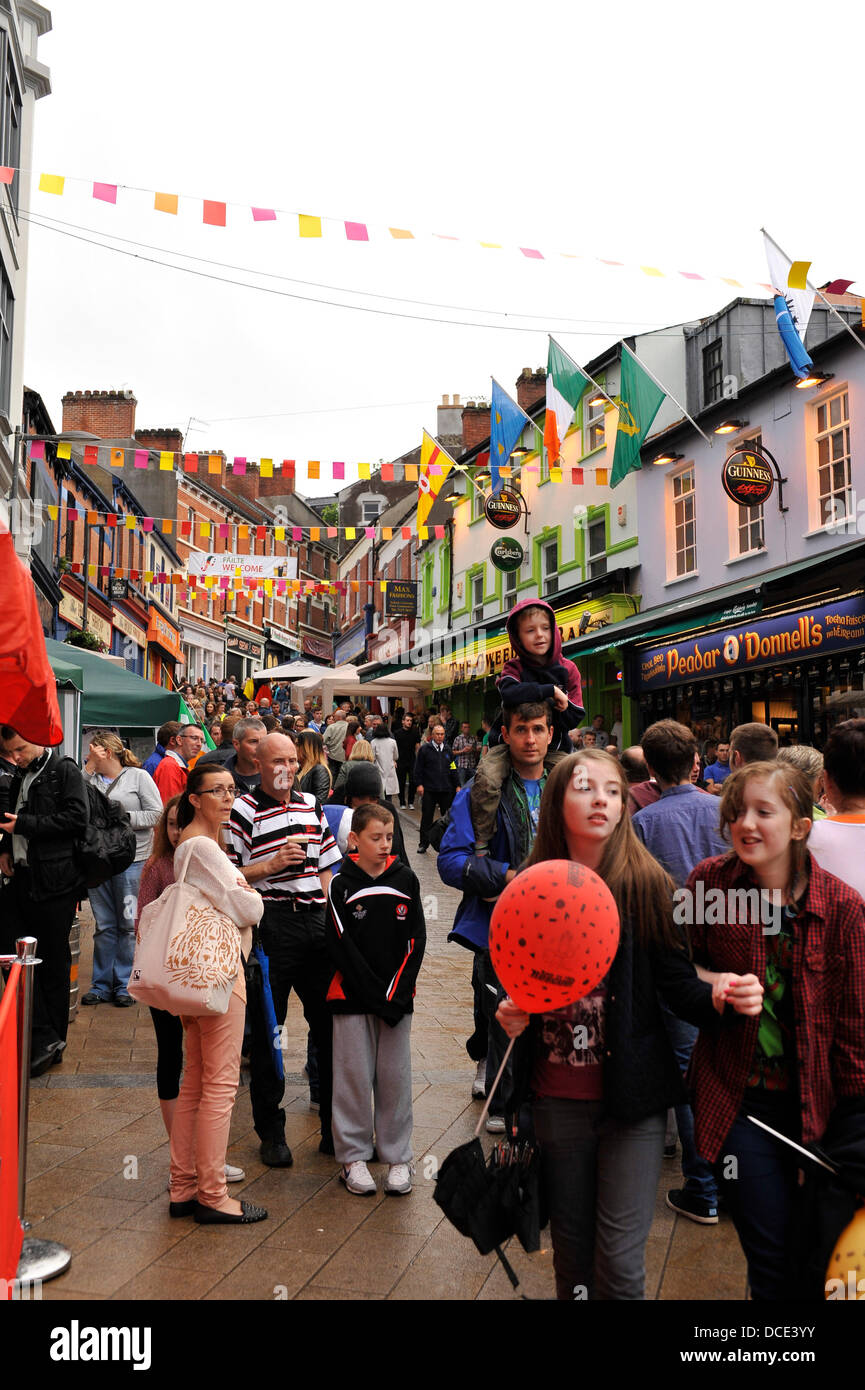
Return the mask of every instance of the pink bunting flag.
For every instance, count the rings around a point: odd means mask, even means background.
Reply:
[[[36,460],[45,460],[45,446],[44,441],[34,440],[30,447],[30,458]]]
[[[251,211],[254,222],[276,220],[276,213],[274,209],[266,208],[252,207]]]
[[[9,185],[13,180],[16,170],[10,167],[2,166],[0,169],[0,184],[5,185]]]
[[[93,182],[92,198],[116,205],[118,186],[99,182]]]
[[[346,236],[349,241],[363,241],[365,242],[369,240],[367,226],[361,223],[346,221],[345,226]]]
[[[67,518],[74,521],[78,519],[78,509],[75,507],[67,507]],[[83,511],[82,516],[83,518]]]
[[[236,475],[245,475],[246,471],[246,458],[235,456],[233,462],[233,467],[232,472]]]
[[[434,534],[436,539],[444,539],[444,525],[436,525],[434,528]]]
[[[134,454],[134,467],[138,469],[146,469],[148,462],[148,450],[136,450]]]
[[[335,539],[338,534],[338,529],[334,527],[328,527],[326,533],[328,539]]]
[[[571,471],[571,480],[573,485],[583,485],[584,481],[584,472],[582,468],[577,467],[573,467]]]
[[[286,590],[286,583],[285,579],[277,579],[277,595],[283,595]]]
[[[230,523],[220,523],[218,527],[218,533],[220,538],[227,539],[230,535]]]
[[[365,532],[365,537],[369,539],[374,539],[375,535],[375,528],[368,526],[364,528]]]
[[[543,255],[539,250],[535,249],[520,247],[522,254],[528,258],[539,259],[543,259]]]
[[[332,477],[335,479],[344,479],[345,475],[345,466],[344,462],[340,462],[334,461],[332,465]]]
[[[295,543],[302,540],[302,529],[299,527],[292,527],[292,539]]]
[[[230,584],[230,576],[220,576],[220,589],[228,589]]]
[[[698,273],[694,272],[684,272],[679,272],[683,278],[687,278],[693,280],[702,280],[706,277]]]
[[[147,532],[152,532],[154,524],[154,519],[150,517],[143,517],[141,523],[142,531]]]
[[[225,227],[226,223],[226,204],[222,202],[207,200],[203,200],[203,224]]]

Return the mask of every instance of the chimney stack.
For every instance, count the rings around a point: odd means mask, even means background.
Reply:
[[[468,402],[461,412],[462,432],[462,451],[472,450],[490,437],[490,419],[491,413],[489,404],[481,402]]]
[[[538,368],[533,373],[530,368],[524,367],[516,383],[517,401],[521,408],[527,413],[531,413],[532,408],[545,399],[546,387],[546,372],[544,368]]]
[[[159,451],[167,451],[178,453],[182,450],[183,436],[181,430],[171,427],[156,429],[141,429],[135,431],[135,439],[142,447]]]
[[[111,439],[130,438],[134,432],[137,401],[130,389],[113,390],[67,392],[62,399],[62,432],[75,431],[89,433],[101,438]]]
[[[449,396],[444,394],[437,409],[437,416],[436,437],[439,442],[448,452],[462,451],[462,426],[460,400],[458,393],[454,395],[451,403]]]

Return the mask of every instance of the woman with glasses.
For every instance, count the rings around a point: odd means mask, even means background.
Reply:
[[[171,1128],[170,1216],[177,1217],[192,1215],[199,1224],[247,1224],[265,1219],[268,1211],[251,1203],[230,1199],[226,1187],[225,1160],[232,1110],[239,1080],[246,997],[244,970],[242,961],[226,1014],[181,1016],[185,1035],[186,1066]],[[187,787],[178,804],[177,821],[181,834],[174,856],[175,875],[200,893],[202,911],[228,917],[238,929],[242,957],[248,957],[252,942],[252,929],[263,913],[263,900],[234,867],[222,847],[221,832],[236,794],[232,774],[208,763],[190,770]]]

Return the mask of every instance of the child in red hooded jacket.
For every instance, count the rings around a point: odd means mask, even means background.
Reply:
[[[504,666],[496,683],[504,706],[550,702],[553,706],[553,736],[545,765],[550,766],[560,757],[574,751],[568,732],[579,726],[584,716],[580,674],[575,664],[562,656],[560,634],[553,609],[543,601],[528,599],[515,606],[506,622],[514,656]],[[485,854],[494,831],[502,786],[511,769],[507,748],[502,744],[493,747],[500,721],[496,721],[490,734],[488,753],[482,758],[471,784],[470,801],[476,853]]]

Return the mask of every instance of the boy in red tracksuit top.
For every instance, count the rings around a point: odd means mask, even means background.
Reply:
[[[326,929],[327,946],[336,969],[326,997],[333,1011],[333,1098],[332,1121],[335,1153],[341,1164],[340,1179],[354,1195],[373,1195],[378,1188],[366,1165],[373,1155],[373,1132],[379,1159],[389,1166],[384,1192],[403,1195],[411,1192],[411,1139],[413,1124],[411,1078],[410,1034],[415,986],[425,947],[425,926],[418,879],[410,868],[391,854],[394,820],[392,812],[378,802],[356,808],[349,834],[349,854],[329,884]],[[371,1097],[375,1093],[374,1120]]]

